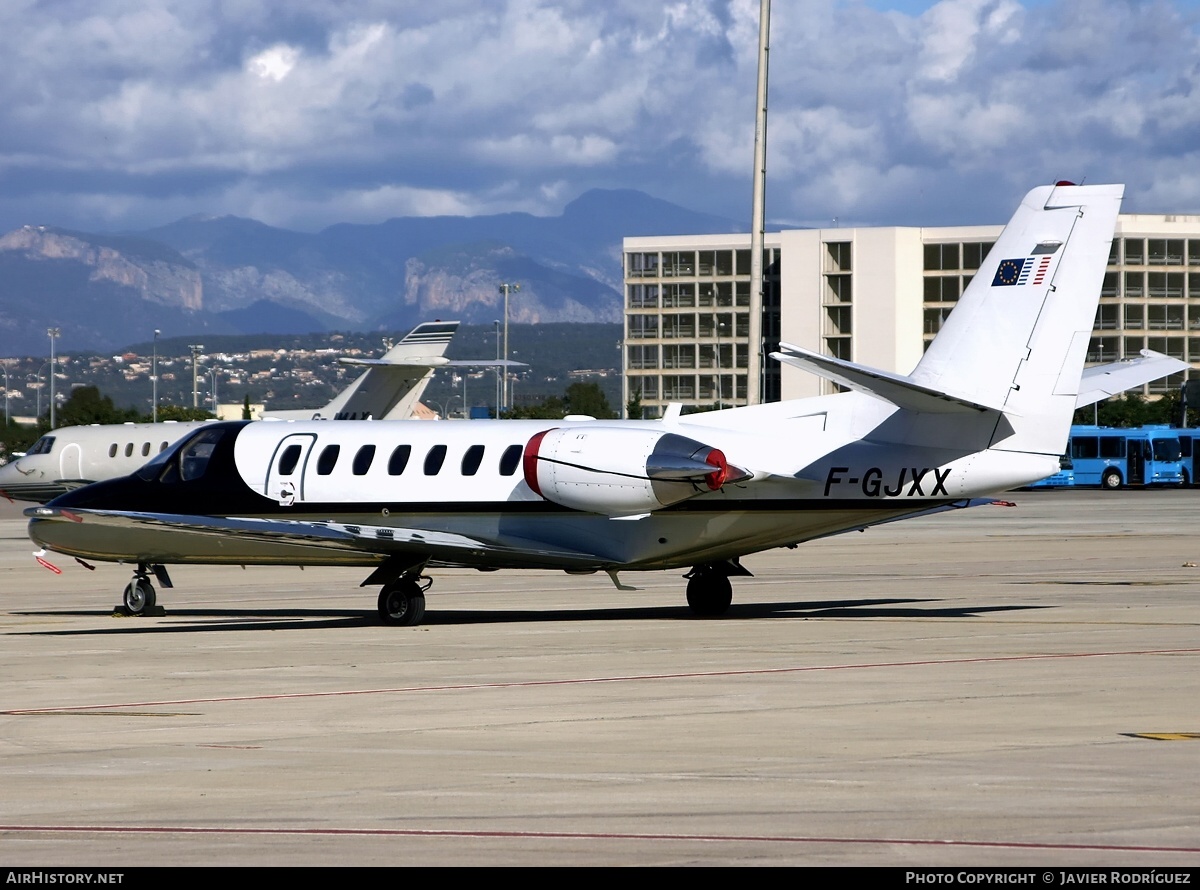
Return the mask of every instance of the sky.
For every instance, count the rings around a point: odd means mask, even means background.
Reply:
[[[0,232],[27,223],[105,232],[141,230],[195,214],[243,216],[306,232],[341,222],[374,223],[396,216],[471,215],[521,211],[551,217],[589,188],[627,188],[750,225],[759,0],[288,0],[4,0],[0,5]],[[1002,224],[1029,187],[1059,180],[1126,183],[1125,212],[1200,214],[1200,2],[1188,0],[774,0],[771,18],[767,193],[768,226]]]

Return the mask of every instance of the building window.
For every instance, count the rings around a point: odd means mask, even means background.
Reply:
[[[673,283],[664,285],[662,296],[662,304],[664,308],[693,308],[696,303],[696,283],[681,284]]]
[[[924,271],[947,271],[960,269],[960,257],[959,244],[927,244],[924,248]]]
[[[629,338],[633,339],[648,338],[652,339],[658,337],[658,315],[635,315],[628,317]]]
[[[974,243],[963,243],[962,248],[962,268],[969,270],[979,270],[993,245],[993,242],[976,242]]]
[[[841,272],[847,273],[852,270],[851,261],[851,242],[826,242],[827,258],[827,271],[836,273]]]
[[[1124,292],[1125,298],[1142,298],[1145,294],[1145,273],[1139,272],[1125,272]]]
[[[628,346],[628,368],[635,369],[658,368],[659,346]]]
[[[850,302],[852,298],[852,281],[850,275],[826,275],[826,289],[825,302]]]
[[[1136,330],[1144,328],[1145,324],[1144,319],[1144,306],[1131,304],[1124,305],[1124,327],[1127,329]]]
[[[656,251],[655,253],[631,253],[627,255],[628,272],[626,276],[632,278],[641,277],[658,277],[659,257]]]
[[[1123,240],[1125,260],[1126,265],[1145,265],[1145,243],[1143,239],[1134,239],[1127,238]]]
[[[628,298],[630,308],[656,308],[658,304],[659,287],[655,284],[630,284],[628,288]]]
[[[954,302],[958,300],[960,295],[960,282],[958,276],[927,276],[924,280],[924,299],[925,303],[948,302]]]
[[[695,265],[695,251],[677,251],[675,252],[663,252],[662,257],[662,277],[692,277],[696,274]]]

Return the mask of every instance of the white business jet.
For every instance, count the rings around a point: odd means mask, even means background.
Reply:
[[[83,560],[120,561],[138,566],[124,593],[124,607],[135,615],[155,604],[153,578],[170,587],[166,564],[347,565],[372,569],[363,584],[381,585],[377,610],[385,623],[415,625],[425,613],[426,571],[437,566],[554,569],[570,573],[607,572],[620,587],[620,571],[687,568],[687,600],[697,615],[721,615],[731,603],[730,577],[750,575],[740,560],[748,554],[980,501],[983,496],[1031,483],[1055,471],[1067,439],[1124,187],[1061,183],[1034,189],[1026,196],[918,366],[906,377],[782,344],[775,358],[836,382],[848,392],[648,421],[597,420],[271,424],[264,422],[216,423],[196,432],[128,477],[87,487],[25,512],[42,561],[50,550]]]
[[[15,500],[45,502],[69,490],[94,482],[126,476],[182,437],[214,421],[98,424],[57,428],[38,439],[25,455],[0,468],[0,495]],[[450,361],[443,356],[459,325],[457,321],[421,323],[377,360],[341,357],[338,362],[366,370],[323,408],[265,412],[265,420],[378,419],[403,419],[411,417],[433,374],[440,367],[465,365],[482,366],[493,362]]]

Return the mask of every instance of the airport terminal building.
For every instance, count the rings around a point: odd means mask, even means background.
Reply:
[[[767,234],[764,243],[764,284],[761,305],[750,285],[749,234],[625,238],[623,247],[625,296],[624,401],[640,396],[644,417],[658,417],[671,401],[690,407],[729,406],[804,397],[833,391],[833,385],[805,372],[781,365],[767,357],[780,341],[897,373],[909,373],[952,310],[1003,226],[877,227],[788,230]],[[1200,372],[1200,216],[1124,214],[1119,217],[1088,356],[1088,363],[1112,362],[1148,348],[1187,361]],[[756,355],[750,343],[751,313],[761,314],[763,350]],[[1182,374],[1147,385],[1144,393],[1152,395],[1180,385]]]

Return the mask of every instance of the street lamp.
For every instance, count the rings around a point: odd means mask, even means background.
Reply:
[[[158,382],[157,367],[157,342],[161,332],[159,329],[155,329],[153,339],[152,375],[152,422],[157,423],[157,406],[158,402],[157,387]]]
[[[213,412],[215,416],[219,414],[218,408],[219,404],[218,395],[218,388],[219,368],[215,366],[210,369],[211,387]]]
[[[56,427],[55,383],[54,378],[55,356],[55,341],[60,336],[61,332],[60,328],[56,327],[47,328],[47,333],[50,339],[50,368],[49,372],[50,392],[50,427],[53,431]]]
[[[501,283],[498,290],[504,295],[504,337],[503,396],[504,407],[508,404],[509,398],[508,365],[509,352],[508,335],[509,311],[509,298],[510,292],[520,292],[520,284]]]
[[[193,374],[193,408],[197,410],[199,406],[198,393],[198,377],[197,373],[198,361],[198,355],[204,348],[204,344],[188,344],[192,354]]]

